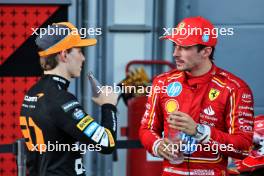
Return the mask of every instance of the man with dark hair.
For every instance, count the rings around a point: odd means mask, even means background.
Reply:
[[[102,121],[101,126],[88,114],[84,110],[74,95],[67,91],[71,79],[80,76],[83,64],[85,60],[80,47],[92,46],[96,44],[96,39],[81,39],[74,26],[68,22],[61,22],[48,27],[47,30],[56,29],[68,29],[69,33],[63,33],[58,30],[50,35],[47,31],[45,35],[38,36],[36,43],[39,49],[40,61],[44,74],[40,80],[26,93],[21,109],[20,122],[22,133],[26,140],[27,152],[27,165],[30,176],[74,176],[72,175],[85,176],[85,171],[82,162],[82,158],[81,154],[87,150],[96,151],[107,154],[112,152],[115,148],[116,144],[116,111],[117,95],[111,92],[106,93],[106,89],[102,87],[102,93],[97,97],[92,99],[102,107]]]
[[[249,148],[252,144],[254,117],[252,92],[246,83],[234,75],[216,66],[213,61],[214,48],[217,42],[217,36],[212,33],[214,27],[209,20],[200,17],[191,17],[183,20],[177,27],[177,32],[161,38],[172,41],[175,45],[173,54],[176,63],[177,69],[162,74],[156,77],[153,82],[151,94],[149,96],[144,116],[143,116],[139,133],[140,139],[145,148],[155,156],[164,158],[163,171],[163,176],[190,175],[228,175],[227,170],[228,157],[243,158],[247,156]],[[200,29],[201,33],[185,33],[180,31],[188,31],[188,29]],[[174,141],[167,138],[174,135],[170,132],[179,133],[178,140]],[[180,154],[184,154],[183,160],[179,162]],[[164,86],[166,87],[166,92],[161,92],[157,90],[163,90]],[[172,164],[177,159],[178,164]]]

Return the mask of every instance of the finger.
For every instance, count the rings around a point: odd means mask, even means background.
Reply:
[[[188,114],[180,111],[174,110],[176,111],[174,111],[171,113],[179,116],[190,116]]]
[[[166,158],[172,159],[178,156],[179,152],[179,149],[175,147],[170,150],[172,151],[166,151],[168,150],[161,151],[164,152],[164,154],[168,157]]]
[[[172,144],[172,141],[167,138],[164,138],[164,142],[167,144]]]
[[[168,122],[169,124],[169,125],[177,127],[181,127],[188,128],[189,124],[185,122],[182,122],[176,121],[172,123]]]
[[[174,121],[176,122],[168,122],[169,126],[179,127],[188,128],[189,128],[190,124],[186,122]]]
[[[96,104],[101,106],[102,104],[101,99],[98,97],[92,97],[93,102],[96,103]]]
[[[161,153],[159,154],[163,154],[161,155],[168,160],[170,160],[176,157],[177,157],[177,153],[179,153],[175,151],[171,152],[167,151],[169,150],[164,150],[159,152]]]
[[[98,98],[94,97],[92,97],[92,100],[96,103],[98,103]]]
[[[178,116],[173,115],[171,116],[168,118],[167,117],[167,122],[170,123],[175,123],[177,121],[181,121],[179,122],[185,121],[181,119],[184,117],[180,117]]]
[[[174,115],[170,115],[167,121],[173,122],[174,121],[175,121],[187,122],[191,119],[185,116]]]
[[[170,144],[165,144],[164,142],[159,149],[159,150],[164,152],[165,151],[171,152],[171,147],[167,146]]]
[[[178,130],[185,132],[186,130],[186,128],[184,127],[179,126],[169,125],[170,128]]]
[[[170,155],[166,155],[168,154],[166,153],[162,151],[161,150],[160,154],[162,157],[168,160],[170,160],[172,159],[168,156]]]

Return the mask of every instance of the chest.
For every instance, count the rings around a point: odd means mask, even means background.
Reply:
[[[176,81],[174,85],[171,83],[167,85],[167,91],[160,96],[160,104],[162,107],[162,112],[164,119],[164,123],[166,126],[166,120],[171,112],[176,111],[180,111],[189,114],[197,123],[206,124],[210,126],[217,127],[218,129],[222,129],[224,125],[222,125],[225,121],[226,113],[226,109],[228,105],[229,97],[229,91],[224,87],[220,87],[211,82],[200,84],[193,86],[186,85]]]

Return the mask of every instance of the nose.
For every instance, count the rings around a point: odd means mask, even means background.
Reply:
[[[81,58],[84,63],[85,59],[85,58],[83,53],[81,51]]]
[[[174,48],[173,57],[175,57],[180,56],[180,52],[181,50],[180,46],[177,46],[177,44]]]

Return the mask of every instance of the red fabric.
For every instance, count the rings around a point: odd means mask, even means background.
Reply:
[[[218,154],[213,154],[212,147],[210,151],[193,151],[189,157],[185,154],[185,160],[182,164],[176,165],[172,165],[166,159],[164,162],[164,168],[183,169],[190,167],[190,171],[195,169],[197,173],[202,172],[210,173],[213,170],[215,174],[227,174],[226,170],[227,164],[227,156],[239,158],[246,157],[247,151],[252,144],[254,116],[253,107],[253,97],[251,91],[245,82],[230,73],[215,66],[214,65],[209,73],[198,77],[191,77],[182,72],[175,70],[159,75],[153,82],[153,91],[155,86],[161,91],[152,92],[148,99],[146,106],[146,111],[142,120],[139,134],[141,142],[149,152],[155,155],[154,147],[155,141],[159,139],[164,131],[164,136],[168,137],[168,127],[167,118],[171,112],[177,110],[188,114],[198,123],[206,125],[211,129],[210,142],[207,144],[211,145],[215,143],[224,144],[226,148],[228,144],[232,144],[236,151],[223,152],[218,149]]]
[[[202,17],[198,16],[196,17],[192,17],[186,18],[178,24],[178,26],[171,31],[171,34],[166,36],[162,37],[162,39],[168,39],[174,42],[178,45],[183,46],[192,46],[198,44],[200,44],[208,46],[215,46],[217,43],[217,35],[213,25],[210,21]],[[196,29],[198,30],[193,30]]]

